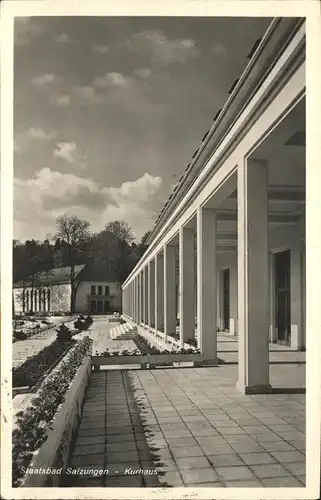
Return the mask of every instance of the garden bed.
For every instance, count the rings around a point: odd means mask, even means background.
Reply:
[[[202,362],[201,354],[192,348],[188,349],[170,350],[163,350],[151,345],[142,335],[138,335],[133,340],[136,345],[137,349],[131,352],[125,350],[113,352],[106,351],[99,354],[96,350],[96,355],[92,357],[92,364],[97,370],[99,366],[118,365],[124,364],[125,365],[140,365],[144,368],[148,366],[150,368],[154,368],[157,366],[173,366],[174,363],[197,362]]]
[[[37,395],[26,410],[17,414],[17,422],[18,428],[13,431],[12,436],[13,449],[12,454],[12,479],[14,487],[22,486],[27,487],[58,486],[69,454],[71,441],[80,419],[83,400],[90,375],[90,362],[91,340],[87,337],[78,342],[73,346],[66,359],[61,362],[42,384]],[[55,469],[58,474],[35,473],[39,469],[49,469]],[[34,472],[27,474],[27,469]]]
[[[27,386],[31,388],[42,378],[48,374],[48,373],[59,361],[75,343],[75,339],[68,342],[62,342],[57,340],[57,339],[33,356],[29,358],[19,366],[17,368],[13,368],[12,373],[12,385],[13,389]]]

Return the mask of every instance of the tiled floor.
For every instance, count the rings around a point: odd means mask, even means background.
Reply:
[[[260,487],[304,486],[305,480],[305,395],[300,393],[243,396],[236,390],[237,366],[225,365],[214,368],[192,368],[94,372],[83,411],[83,416],[70,465],[73,473],[65,477],[65,486],[145,487],[155,486]],[[278,382],[279,388],[290,387],[302,387],[304,383],[304,372],[301,365],[270,365],[271,381]]]

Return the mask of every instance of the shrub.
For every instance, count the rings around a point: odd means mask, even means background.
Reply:
[[[16,387],[31,386],[35,385],[69,348],[75,343],[74,339],[69,342],[63,342],[56,340],[33,356],[29,358],[21,365],[13,369],[12,374],[12,387]]]
[[[69,342],[71,342],[72,338],[72,333],[71,331],[65,324],[61,324],[58,330],[56,330],[57,332],[57,341],[64,343]]]
[[[12,436],[12,474],[13,486],[18,486],[21,482],[24,468],[28,467],[35,451],[39,449],[46,439],[50,430],[52,422],[59,407],[63,402],[67,391],[77,371],[90,349],[92,341],[87,337],[80,341],[73,347],[67,360],[63,361],[55,373],[47,378],[41,386],[37,395],[26,410],[17,414],[17,420],[18,428],[13,431]]]
[[[29,337],[28,336],[25,332],[21,331],[17,331],[13,333],[13,336],[15,340],[25,340]]]

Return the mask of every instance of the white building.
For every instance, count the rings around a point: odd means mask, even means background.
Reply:
[[[70,311],[71,299],[71,290],[70,267],[63,267],[50,270],[37,276],[34,286],[30,286],[32,281],[28,280],[23,283],[18,283],[13,286],[15,313],[26,313],[30,311],[37,312],[66,312]],[[75,313],[100,314],[105,314],[121,310],[121,287],[120,283],[110,280],[111,276],[106,270],[89,268],[84,265],[75,266]]]
[[[181,344],[195,335],[194,328],[196,322],[199,345],[204,359],[213,360],[217,359],[217,330],[223,330],[238,336],[238,389],[244,393],[262,393],[271,391],[269,376],[269,342],[287,343],[292,349],[302,350],[305,346],[305,33],[305,20],[286,18],[275,18],[261,40],[256,43],[249,55],[247,66],[238,81],[233,85],[227,102],[217,115],[212,126],[159,216],[150,237],[147,251],[123,284],[123,312],[136,323],[146,325],[152,331],[159,330],[168,335],[174,332],[179,316]],[[178,280],[175,264],[177,252],[179,256]],[[180,294],[176,300],[176,283]]]

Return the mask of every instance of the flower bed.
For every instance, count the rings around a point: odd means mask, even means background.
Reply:
[[[90,339],[86,337],[73,346],[68,356],[42,384],[37,395],[26,410],[17,415],[18,428],[12,432],[12,476],[13,486],[41,486],[48,480],[44,474],[31,475],[25,474],[27,468],[32,469],[54,467],[63,467],[66,461],[73,433],[80,417],[81,407],[90,372],[90,360],[89,355],[92,343]],[[49,481],[53,479],[49,477]]]
[[[96,351],[95,356],[93,356],[92,361],[95,368],[103,365],[138,364],[145,368],[148,364],[150,368],[154,368],[157,366],[172,366],[176,362],[185,362],[200,361],[200,355],[199,351],[193,348],[188,349],[162,350],[152,345],[142,335],[138,335],[133,340],[138,348],[132,351],[125,350],[109,352],[108,350],[101,352]],[[168,359],[169,357],[173,359]]]
[[[27,359],[26,361],[16,368],[12,369],[12,386],[13,388],[29,386],[31,387],[35,385],[48,371],[72,346],[76,342],[73,340],[66,342],[61,342],[55,339],[52,343],[33,356]]]

